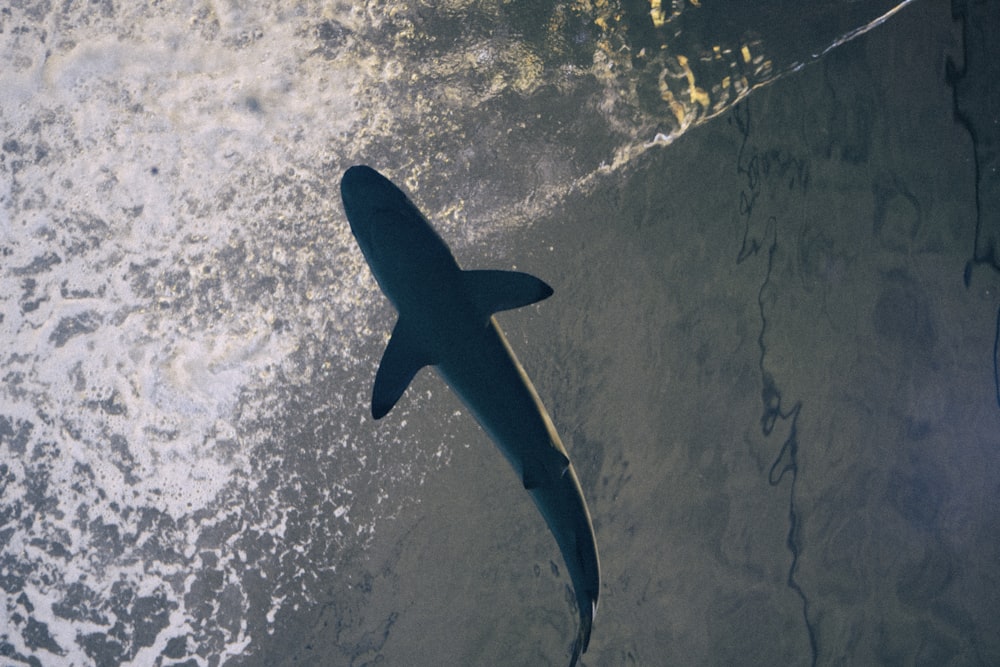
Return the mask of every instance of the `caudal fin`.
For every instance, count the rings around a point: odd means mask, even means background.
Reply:
[[[577,637],[574,642],[572,649],[572,655],[569,667],[576,667],[580,657],[587,649],[590,639],[593,616],[592,613],[581,613],[580,626]]]

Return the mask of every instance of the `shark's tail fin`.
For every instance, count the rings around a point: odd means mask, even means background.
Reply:
[[[576,667],[580,657],[587,649],[590,639],[593,616],[592,610],[590,613],[581,613],[579,632],[573,644],[571,661],[569,667]]]
[[[582,653],[582,637],[578,636],[575,640],[572,647],[572,652],[571,661],[568,667],[576,667],[579,659]]]

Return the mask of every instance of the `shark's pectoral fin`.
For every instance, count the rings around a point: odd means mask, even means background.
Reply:
[[[431,362],[422,351],[414,335],[408,332],[401,318],[396,324],[381,360],[374,382],[372,398],[372,414],[375,419],[380,419],[388,413],[400,398],[418,371]]]
[[[553,292],[552,288],[543,281],[527,273],[512,271],[488,270],[467,270],[462,273],[466,288],[479,310],[487,317],[497,312],[526,306],[548,298]]]

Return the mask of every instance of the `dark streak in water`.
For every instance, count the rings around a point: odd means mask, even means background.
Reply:
[[[998,308],[993,350],[993,359],[995,387],[997,402],[999,408],[1000,406],[1000,308]]]
[[[1000,145],[1000,126],[996,125],[995,111],[1000,100],[1000,88],[995,84],[1000,68],[1000,45],[994,37],[1000,24],[1000,13],[990,10],[989,3],[973,3],[962,0],[952,0],[952,15],[954,20],[961,23],[963,60],[960,68],[950,57],[946,63],[946,78],[952,89],[954,117],[969,133],[973,148],[975,179],[975,203],[976,219],[972,255],[966,264],[963,275],[965,287],[970,287],[973,269],[976,265],[989,265],[995,272],[1000,272],[1000,210],[996,210],[996,195],[1000,192],[989,175],[996,173],[998,162],[997,149]],[[1000,310],[998,310],[993,354],[994,380],[997,403],[1000,408],[1000,362],[998,358],[998,345],[1000,341]]]
[[[816,629],[810,618],[808,597],[795,578],[802,548],[799,517],[795,504],[795,488],[798,470],[797,420],[803,404],[798,400],[786,412],[782,407],[782,394],[773,376],[766,368],[767,347],[765,339],[768,323],[764,300],[764,295],[770,284],[775,252],[778,246],[777,220],[770,216],[757,233],[753,233],[751,222],[754,203],[761,191],[762,163],[766,164],[755,149],[747,150],[751,129],[751,118],[749,104],[745,102],[734,107],[732,118],[742,138],[737,161],[738,173],[746,176],[747,185],[740,195],[740,215],[744,223],[744,235],[736,263],[740,264],[751,256],[757,256],[764,247],[767,251],[767,270],[758,292],[758,303],[761,325],[758,340],[760,352],[759,365],[762,381],[761,397],[764,407],[761,419],[761,428],[765,437],[770,436],[778,420],[790,422],[789,433],[769,471],[768,481],[771,486],[779,486],[786,473],[790,473],[788,516],[789,528],[785,543],[792,557],[786,584],[802,600],[802,613],[809,640],[812,666],[817,664],[819,651]],[[804,167],[799,165],[800,176],[805,173]],[[807,176],[799,182],[805,184]]]
[[[995,212],[983,210],[985,175],[989,173],[990,149],[997,139],[991,135],[994,122],[988,105],[980,107],[983,103],[984,90],[989,90],[992,76],[987,51],[989,46],[977,39],[985,29],[980,23],[989,23],[993,17],[989,11],[977,12],[972,3],[952,0],[952,16],[962,24],[963,63],[960,68],[950,57],[946,64],[947,80],[952,89],[955,120],[968,130],[973,145],[976,197],[976,225],[973,252],[965,271],[965,284],[969,285],[972,264],[989,264],[995,271],[1000,271],[1000,230],[995,219]],[[977,72],[984,78],[977,80],[974,76]]]

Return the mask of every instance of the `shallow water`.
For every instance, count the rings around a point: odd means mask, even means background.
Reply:
[[[19,6],[0,15],[5,68],[0,76],[0,261],[3,398],[0,409],[0,653],[13,664],[564,664],[574,631],[574,608],[555,544],[506,463],[435,375],[423,372],[387,420],[374,424],[367,413],[371,380],[395,316],[373,282],[344,221],[336,185],[349,163],[370,162],[412,191],[465,266],[529,270],[557,289],[550,300],[499,318],[567,444],[594,516],[605,581],[587,664],[990,664],[1000,659],[990,621],[997,616],[997,441],[995,220],[989,102],[993,47],[976,32],[996,14],[995,3],[965,24],[953,21],[946,2],[912,3],[867,34],[828,50],[842,38],[885,17],[893,4],[825,3],[800,18],[773,3],[743,17],[706,1],[658,16],[627,7],[399,6],[261,8],[196,4],[150,9]]]

